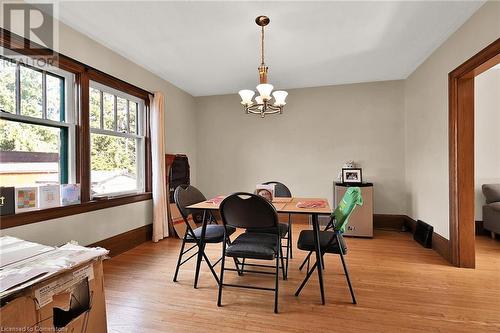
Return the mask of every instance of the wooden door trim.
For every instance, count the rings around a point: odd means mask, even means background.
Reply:
[[[458,267],[475,268],[474,197],[474,78],[478,75],[500,62],[500,38],[499,38],[451,72],[449,74],[449,196],[450,204],[449,208],[450,240],[450,255],[451,263]]]

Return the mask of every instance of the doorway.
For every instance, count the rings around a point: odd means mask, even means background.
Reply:
[[[475,240],[474,159],[474,81],[475,77],[500,63],[500,38],[491,44],[451,72],[449,74],[449,183],[450,205],[450,258],[453,265],[466,268],[475,268]]]

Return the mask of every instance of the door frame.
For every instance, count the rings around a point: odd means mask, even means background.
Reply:
[[[485,71],[500,63],[500,38],[499,38],[451,72],[449,74],[449,195],[450,261],[456,267],[475,268],[475,243],[474,192],[474,78]]]

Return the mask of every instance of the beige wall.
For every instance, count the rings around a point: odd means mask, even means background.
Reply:
[[[196,132],[194,128],[196,114],[194,98],[190,95],[148,71],[64,24],[59,25],[59,52],[125,81],[149,91],[162,91],[165,95],[166,151],[173,153],[186,153],[190,159],[193,183],[196,184]],[[72,240],[76,240],[85,245],[152,223],[152,207],[151,200],[143,203],[136,203],[48,221],[2,230],[1,235],[6,234],[46,244],[59,244]]]
[[[257,183],[270,180],[281,181],[290,187],[295,196],[320,196],[332,199],[332,183],[345,161],[352,159],[362,164],[364,180],[375,183],[375,213],[405,213],[406,193],[404,187],[404,102],[402,81],[381,82],[289,90],[286,109],[283,115],[269,116],[264,119],[244,113],[237,94],[196,98],[198,117],[198,186],[209,196],[237,191],[253,191]]]
[[[500,183],[500,82],[500,69],[490,69],[475,78],[475,165],[475,217],[476,221],[482,221],[482,207],[485,201],[481,188],[481,184]]]
[[[448,165],[448,73],[492,42],[500,36],[500,2],[489,2],[484,5],[458,30],[429,57],[405,82],[405,129],[406,137],[405,144],[407,189],[410,194],[408,215],[416,219],[421,219],[434,226],[435,231],[446,238],[449,238],[449,195],[448,188],[449,184]]]

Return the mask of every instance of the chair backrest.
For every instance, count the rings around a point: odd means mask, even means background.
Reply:
[[[200,214],[199,211],[192,212],[191,210],[185,207],[193,204],[207,200],[205,196],[196,188],[190,185],[180,185],[175,189],[174,196],[174,200],[185,222],[187,223],[188,216],[193,213]],[[194,222],[199,222],[198,219],[193,216]]]
[[[343,197],[340,201],[337,207],[332,214],[335,219],[334,230],[337,231],[344,232],[349,219],[349,218],[358,204],[360,207],[363,203],[363,201],[361,193],[361,189],[358,187],[349,187],[346,191]]]
[[[275,185],[275,192],[274,196],[277,197],[292,197],[292,196],[291,192],[287,186],[282,183],[274,181],[271,181],[263,183],[263,185]]]
[[[278,230],[278,216],[275,208],[272,204],[262,197],[254,194],[243,192],[237,192],[225,198],[220,205],[220,211],[224,225],[228,225],[238,228],[249,228],[253,229],[276,228],[276,233]]]

